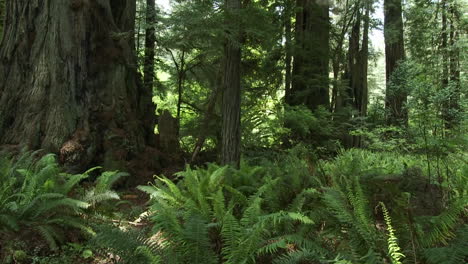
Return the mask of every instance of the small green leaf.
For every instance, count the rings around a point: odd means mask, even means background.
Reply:
[[[93,256],[93,252],[91,250],[87,249],[82,252],[82,257],[85,259],[91,258]]]

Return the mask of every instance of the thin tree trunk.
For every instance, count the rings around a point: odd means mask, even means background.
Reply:
[[[152,90],[154,85],[155,72],[155,41],[156,43],[155,32],[156,14],[155,1],[153,0],[146,0],[146,19],[145,42],[145,54],[143,74],[144,74],[144,79],[143,81],[145,89]]]
[[[140,43],[141,33],[140,35],[142,19],[141,16],[136,18],[137,22],[136,42],[135,44],[136,46],[136,53],[138,64],[140,63],[139,59],[140,53]],[[141,12],[137,12],[137,14],[139,13]]]
[[[222,72],[220,69],[219,77],[216,83],[207,105],[204,118],[202,122],[201,129],[198,138],[191,156],[191,160],[190,163],[192,164],[195,162],[198,155],[202,149],[207,137],[209,126],[214,116],[215,107],[218,100],[219,95],[222,91],[222,80],[221,76]]]
[[[283,13],[284,18],[285,38],[285,97],[285,101],[288,102],[290,101],[291,91],[291,86],[292,72],[291,74],[292,66],[292,26],[291,19],[292,5],[292,1],[286,0],[285,4],[284,15]]]
[[[50,152],[60,153],[61,160],[69,169],[79,171],[93,164],[102,164],[109,169],[123,169],[125,162],[136,156],[146,145],[147,139],[153,135],[154,115],[154,107],[151,101],[151,93],[138,85],[134,49],[135,0],[117,1],[106,0],[96,1],[65,1],[45,0],[43,1],[7,1],[4,38],[0,50],[0,144],[26,145],[31,149],[43,149]]]
[[[368,97],[368,82],[367,84],[368,70],[369,38],[370,16],[371,3],[368,0],[365,6],[365,11],[362,40],[360,56],[361,58],[361,65],[362,71],[361,69],[360,84],[360,91],[358,92],[356,109],[357,108],[361,116],[364,117],[367,115]]]
[[[404,91],[392,89],[391,79],[392,75],[400,64],[405,58],[403,34],[402,5],[401,0],[384,0],[384,29],[385,47],[386,69],[386,100],[385,105],[387,113],[387,123],[394,125],[398,125],[407,124],[407,119],[408,119],[406,106],[407,96],[407,91]]]
[[[447,15],[448,9],[446,0],[442,0],[441,4],[442,20],[442,30],[441,34],[442,40],[441,44],[442,62],[442,70],[441,89],[445,91],[448,89],[449,83],[449,69],[448,34],[448,26]],[[446,128],[450,128],[449,105],[449,99],[447,98],[444,102],[442,108],[442,117]]]
[[[450,75],[450,82],[452,90],[450,94],[450,99],[449,108],[450,116],[447,129],[450,129],[454,127],[459,124],[460,98],[461,91],[460,76],[460,50],[457,44],[459,36],[457,26],[459,22],[459,16],[456,4],[455,4],[453,0],[450,4],[449,10],[451,19],[450,20],[450,34],[449,39],[450,51],[449,55],[450,63],[449,67]]]
[[[359,53],[359,65],[358,65],[361,69],[358,76],[355,77],[359,80],[355,89],[355,109],[357,110],[359,117],[358,122],[363,123],[363,118],[367,115],[368,97],[368,85],[367,81],[368,73],[368,48],[369,42],[370,10],[371,6],[370,1],[367,1],[365,5],[365,14],[363,19],[364,21],[362,38],[361,49]],[[362,136],[354,136],[354,147],[362,147]]]
[[[458,49],[456,43],[458,36],[455,25],[457,16],[454,4],[450,3],[446,0],[443,0],[441,4],[442,6],[442,41],[441,45],[442,59],[442,78],[441,89],[447,91],[448,95],[443,104],[442,115],[445,128],[448,130],[452,129],[458,122],[457,117],[459,109],[460,85],[460,77]]]
[[[241,129],[240,128],[240,108],[241,94],[240,77],[241,55],[241,37],[239,21],[239,14],[241,7],[241,0],[226,0],[226,13],[227,17],[226,22],[230,31],[229,34],[231,35],[227,40],[225,48],[225,65],[223,85],[223,97],[222,116],[223,120],[222,125],[222,139],[221,164],[228,164],[238,168],[240,164]]]
[[[337,44],[333,52],[332,59],[333,81],[332,93],[331,104],[330,108],[332,112],[336,112],[343,107],[343,93],[342,88],[339,84],[339,77],[342,70],[340,65],[347,63],[343,62],[344,56],[344,52],[343,47],[345,38],[349,28],[354,20],[356,15],[359,11],[359,5],[360,4],[356,3],[352,13],[348,15],[349,5],[349,1],[347,0],[345,3],[345,8],[346,12],[344,16],[340,34],[337,41]]]
[[[341,95],[342,107],[349,107],[352,109],[356,109],[356,103],[360,86],[360,77],[362,70],[360,52],[360,42],[362,14],[361,7],[361,1],[355,3],[356,7],[356,15],[354,19],[349,38],[348,55],[348,60],[346,69],[344,75],[344,79],[348,81],[348,85]],[[356,147],[355,137],[349,134],[351,127],[346,126],[342,140],[344,147],[349,148]],[[349,123],[349,121],[353,119],[353,113],[350,111],[342,116],[344,122]]]
[[[185,65],[185,52],[183,49],[182,51],[180,66],[176,68],[178,68],[177,87],[178,94],[177,111],[176,119],[178,120],[178,131],[180,131],[181,108],[181,107],[183,100],[183,89],[185,76],[186,72]]]

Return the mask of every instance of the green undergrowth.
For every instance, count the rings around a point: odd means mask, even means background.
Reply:
[[[98,174],[99,167],[93,168],[81,174],[73,174],[64,173],[56,160],[55,156],[51,154],[40,157],[38,152],[28,152],[14,158],[2,153],[0,157],[0,251],[1,263],[53,263],[52,259],[42,262],[38,260],[41,254],[56,255],[61,251],[71,252],[73,248],[69,246],[97,235],[91,224],[104,218],[115,208],[115,201],[120,199],[118,194],[110,188],[120,178],[128,174],[117,172],[103,172]],[[80,183],[87,179],[91,186],[85,188]],[[86,257],[90,253],[84,249],[79,253]],[[91,174],[96,175],[94,180],[90,180]]]
[[[256,161],[257,167],[244,162],[239,171],[209,163],[205,168],[192,169],[188,167],[185,171],[178,173],[177,184],[165,177],[158,177],[152,185],[138,187],[151,195],[150,209],[154,226],[152,233],[159,234],[161,242],[154,253],[162,263],[396,263],[436,263],[430,254],[451,254],[452,263],[460,263],[467,255],[459,248],[467,242],[463,232],[466,228],[466,177],[467,165],[460,161],[440,183],[428,177],[427,161],[421,156],[359,150],[344,151],[336,159],[325,161],[314,161],[313,157],[309,157],[306,150],[296,149],[273,160]]]
[[[153,183],[137,188],[151,197],[145,209],[123,200],[111,187],[125,173],[113,172],[97,173],[98,167],[82,174],[71,175],[62,172],[51,154],[36,160],[33,152],[13,160],[4,156],[0,162],[0,244],[4,263],[177,263],[232,263],[339,263],[343,264],[378,263],[445,263],[462,263],[466,260],[467,226],[466,219],[468,165],[463,161],[466,157],[460,154],[446,157],[450,164],[436,164],[423,155],[357,150],[343,151],[333,159],[319,160],[308,149],[297,147],[287,152],[243,161],[240,170],[212,164],[197,168],[188,167],[173,178],[158,176]],[[451,166],[443,175],[433,175],[443,165]],[[88,184],[81,184],[87,178]]]

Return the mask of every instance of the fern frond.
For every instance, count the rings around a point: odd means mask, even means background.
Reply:
[[[275,264],[290,264],[305,263],[315,261],[317,260],[317,255],[313,252],[306,249],[302,250],[292,251],[287,254],[283,255],[279,257],[272,262]]]
[[[39,232],[39,233],[48,244],[49,248],[55,251],[58,250],[58,246],[55,237],[55,230],[54,230],[49,226],[39,226],[35,227]]]
[[[460,218],[466,214],[466,210],[467,200],[465,197],[460,197],[462,198],[456,200],[441,214],[433,218],[433,223],[430,230],[427,234],[423,234],[421,244],[426,248],[437,245],[437,244],[448,245],[449,240],[451,240],[454,236],[453,230]]]
[[[386,225],[387,225],[388,236],[387,240],[388,246],[388,253],[390,258],[392,262],[392,264],[401,264],[403,263],[399,260],[405,257],[404,254],[401,253],[401,249],[398,244],[397,239],[395,235],[395,231],[393,228],[390,215],[384,203],[380,202],[379,204],[381,207]]]

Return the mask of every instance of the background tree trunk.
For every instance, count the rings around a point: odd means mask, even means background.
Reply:
[[[291,17],[293,6],[293,2],[290,0],[286,0],[284,4],[285,5],[283,13],[284,24],[285,48],[285,100],[286,102],[290,101],[291,91],[292,71],[291,73],[292,67],[292,21]]]
[[[458,125],[460,121],[460,96],[461,92],[460,65],[460,48],[458,44],[459,38],[459,31],[458,27],[460,22],[460,16],[458,8],[455,1],[451,1],[449,9],[450,15],[450,34],[449,39],[450,51],[449,55],[450,59],[450,79],[451,89],[449,101],[449,116],[447,124],[447,128],[450,129]]]
[[[228,164],[238,168],[240,165],[240,147],[241,141],[240,118],[240,99],[241,95],[240,90],[240,75],[241,53],[241,38],[239,20],[238,14],[241,8],[241,0],[226,0],[226,12],[227,16],[226,21],[230,36],[227,40],[225,48],[225,65],[223,85],[223,97],[222,116],[223,120],[222,125],[222,139],[221,164]]]
[[[6,12],[5,37],[0,48],[0,144],[10,144],[25,145],[32,149],[43,149],[49,152],[60,153],[60,159],[71,170],[81,170],[95,164],[102,164],[108,169],[124,169],[124,162],[133,158],[145,147],[148,138],[153,137],[154,115],[154,107],[151,101],[151,92],[138,85],[134,47],[135,0],[88,0],[58,1],[54,0],[32,1],[7,1]]]
[[[144,85],[145,89],[152,91],[154,83],[155,71],[154,73],[155,67],[155,46],[156,40],[155,31],[156,15],[155,0],[146,0],[146,19],[145,42],[145,53],[143,75],[144,73]]]
[[[458,21],[458,16],[455,4],[451,1],[444,0],[441,2],[442,8],[441,7],[442,17],[442,41],[441,45],[442,59],[442,78],[441,89],[446,91],[448,95],[444,101],[442,112],[442,120],[443,118],[445,128],[449,130],[455,127],[458,123],[458,117],[460,108],[459,104],[460,92],[460,85],[459,52],[459,47],[457,46],[458,36],[456,25]]]
[[[384,0],[384,30],[385,48],[386,70],[386,80],[387,84],[385,105],[388,117],[387,116],[388,123],[393,125],[406,124],[408,116],[406,108],[407,91],[397,91],[393,90],[390,80],[392,75],[397,68],[400,62],[404,60],[405,56],[403,34],[402,5],[401,0]]]
[[[329,91],[328,87],[329,83],[328,77],[329,49],[329,33],[330,29],[329,20],[329,7],[328,3],[324,2],[319,3],[313,0],[297,0],[297,7],[295,31],[295,47],[293,67],[292,89],[290,99],[287,103],[291,105],[295,105],[304,104],[311,109],[315,109],[321,105],[329,109]]]

